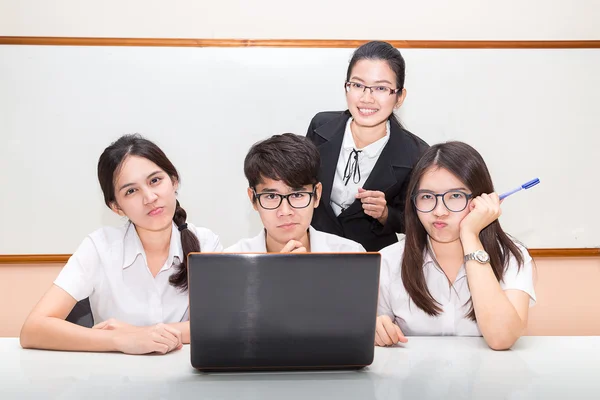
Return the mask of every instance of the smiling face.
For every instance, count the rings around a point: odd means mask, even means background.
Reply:
[[[362,127],[376,127],[386,122],[395,109],[400,107],[404,100],[406,93],[405,89],[395,94],[390,94],[390,92],[381,88],[397,89],[398,88],[395,74],[386,61],[373,59],[362,59],[355,64],[350,73],[348,81],[362,85],[380,87],[380,91],[373,87],[373,94],[370,89],[363,90],[359,87],[346,91],[346,96],[348,108],[353,117],[356,124]]]
[[[257,195],[261,197],[262,204],[270,207],[269,202],[275,201],[275,206],[279,199],[275,194],[280,194],[285,195],[292,194],[289,199],[294,204],[301,206],[307,203],[309,204],[303,208],[295,208],[291,206],[287,199],[283,199],[278,207],[274,209],[264,209],[258,199],[255,200],[253,188],[248,188],[248,196],[254,208],[259,214],[267,234],[267,242],[273,242],[279,246],[283,246],[291,240],[303,241],[311,222],[314,210],[318,205],[321,192],[321,185],[320,183],[315,186],[316,198],[314,195],[309,199],[303,200],[307,195],[300,192],[313,193],[313,185],[305,185],[301,187],[292,188],[282,181],[264,178],[259,182],[254,189]]]
[[[460,222],[468,215],[469,211],[468,204],[462,211],[456,212],[450,211],[444,204],[441,197],[437,197],[437,204],[431,212],[425,212],[417,211],[418,218],[428,234],[432,241],[440,243],[450,243],[459,240],[460,226]],[[453,174],[446,169],[434,165],[425,171],[419,183],[416,193],[416,195],[431,201],[433,194],[442,194],[447,192],[456,190],[467,194],[471,194],[471,190]],[[467,199],[461,199],[459,194],[451,195],[446,198],[447,203],[454,202],[448,205],[452,208],[455,203],[456,204],[467,201]],[[460,209],[460,207],[455,207],[455,209]]]
[[[120,215],[125,216],[134,223],[137,228],[152,231],[158,231],[166,229],[170,229],[176,206],[176,191],[179,183],[173,179],[163,170],[154,163],[146,158],[135,156],[127,156],[120,166],[115,177],[115,201],[111,205],[111,209]]]

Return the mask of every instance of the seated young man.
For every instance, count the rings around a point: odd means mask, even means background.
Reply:
[[[363,246],[349,239],[318,231],[310,226],[314,210],[319,204],[322,186],[318,179],[320,164],[319,152],[313,143],[301,136],[287,133],[281,135],[277,135],[253,145],[245,158],[244,171],[249,184],[248,196],[254,208],[259,214],[264,227],[256,237],[241,240],[224,251],[226,252],[365,252]]]

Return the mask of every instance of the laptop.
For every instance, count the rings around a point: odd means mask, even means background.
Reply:
[[[301,254],[227,253],[191,253],[188,258],[189,272],[188,276],[190,309],[191,365],[201,371],[303,370],[324,369],[360,369],[373,363],[380,264],[380,253],[305,253]]]

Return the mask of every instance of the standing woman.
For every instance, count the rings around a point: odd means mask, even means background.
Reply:
[[[423,140],[404,129],[394,114],[406,98],[405,79],[405,62],[399,51],[386,42],[372,41],[361,46],[354,52],[347,71],[345,87],[348,110],[335,112],[320,112],[312,119],[306,136],[317,145],[322,160],[319,177],[323,185],[322,200],[313,217],[312,225],[318,230],[342,236],[361,243],[367,251],[376,251],[398,241],[396,233],[404,233],[403,214],[407,185],[413,167],[428,146]]]
[[[176,197],[180,179],[177,170],[160,148],[152,142],[137,135],[125,135],[105,149],[98,162],[98,177],[106,205],[117,214],[128,218],[129,222],[122,228],[103,227],[88,235],[64,267],[52,286],[34,308],[23,325],[20,337],[21,345],[25,348],[78,351],[118,351],[131,354],[166,353],[181,347],[182,343],[189,343],[189,322],[187,280],[187,253],[200,251],[213,252],[223,250],[218,237],[209,230],[186,222],[187,215]],[[90,329],[64,321],[77,302],[89,296],[93,317],[99,324]]]

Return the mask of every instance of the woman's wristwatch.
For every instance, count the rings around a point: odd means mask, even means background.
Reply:
[[[470,260],[474,260],[480,263],[481,264],[489,263],[490,259],[489,254],[483,250],[478,250],[476,251],[468,254],[464,256],[464,263],[465,263]]]

